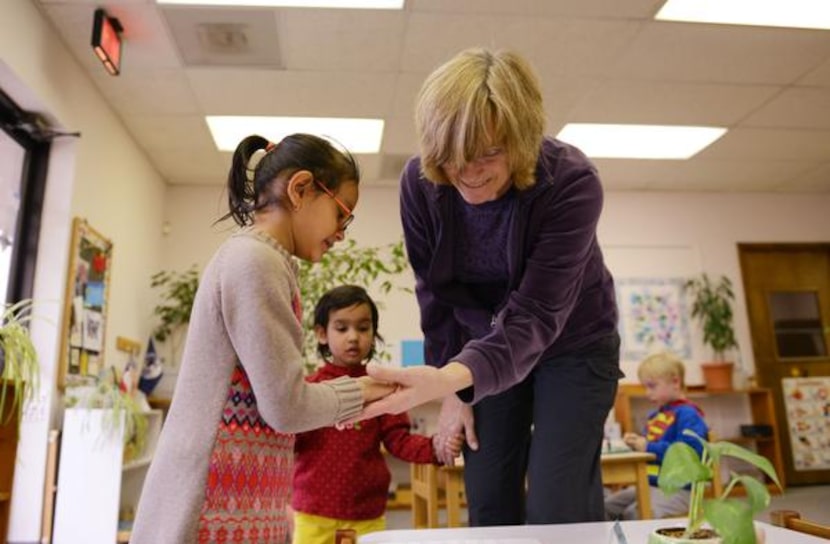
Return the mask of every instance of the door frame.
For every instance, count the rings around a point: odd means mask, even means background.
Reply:
[[[830,483],[830,470],[798,471],[794,469],[792,448],[781,379],[790,376],[783,367],[776,367],[761,360],[777,356],[772,317],[767,304],[767,290],[757,286],[764,281],[753,275],[749,261],[755,255],[764,255],[777,254],[784,260],[788,254],[801,253],[809,253],[822,256],[826,259],[830,270],[830,243],[823,242],[807,243],[738,243],[738,249],[748,321],[755,360],[755,369],[756,379],[759,386],[768,388],[772,391],[780,436],[787,484],[802,485]],[[824,370],[818,376],[830,375],[826,365],[830,365],[830,350],[826,356],[794,361],[790,363],[808,367],[812,371],[819,365]],[[830,349],[830,335],[827,331],[827,323],[830,323],[830,313],[822,312],[822,320],[825,327],[825,346]],[[827,278],[826,291],[830,291],[830,273]],[[762,309],[757,307],[759,303],[764,305]]]

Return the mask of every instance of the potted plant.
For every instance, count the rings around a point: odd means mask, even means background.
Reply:
[[[0,415],[3,419],[0,423],[5,423],[15,416],[21,422],[24,405],[31,399],[39,384],[40,368],[38,356],[30,336],[28,325],[32,317],[31,311],[34,303],[31,299],[26,299],[3,307],[2,318],[0,318],[0,376],[5,383],[0,383]],[[7,399],[7,390],[11,390],[11,400]],[[7,408],[6,402],[10,402]]]
[[[113,366],[101,371],[94,386],[81,386],[67,389],[64,404],[66,408],[103,409],[110,411],[105,420],[105,429],[109,432],[118,432],[123,424],[124,461],[127,462],[140,456],[144,450],[148,431],[148,421],[144,408],[136,399],[132,392],[120,387]]]
[[[732,473],[720,496],[709,499],[704,498],[706,483],[712,481],[714,473],[723,457],[737,458],[759,469],[780,488],[780,483],[774,468],[768,459],[733,443],[725,441],[709,442],[690,430],[683,433],[694,437],[702,443],[703,451],[700,457],[690,445],[680,441],[673,443],[667,450],[662,461],[658,478],[658,485],[665,493],[672,493],[691,485],[688,521],[685,527],[670,527],[657,529],[649,536],[649,544],[657,544],[671,542],[689,542],[696,543],[712,541],[727,544],[755,544],[757,537],[752,516],[768,507],[770,500],[769,491],[764,483],[749,475]],[[746,490],[746,500],[728,497],[739,483]]]
[[[726,350],[737,347],[733,324],[733,314],[732,305],[735,299],[731,281],[725,275],[714,281],[706,273],[686,281],[683,290],[692,297],[691,317],[699,320],[703,333],[703,342],[713,351],[713,362],[704,362],[701,366],[708,390],[732,390],[733,363],[726,360],[725,354]]]
[[[314,308],[324,293],[337,286],[347,284],[360,285],[368,290],[375,287],[383,294],[389,293],[393,287],[392,277],[396,276],[409,268],[402,241],[383,246],[358,248],[356,242],[350,238],[345,244],[324,254],[319,263],[301,261],[299,278],[303,321],[303,350],[307,359],[306,366],[309,371],[316,367],[316,353],[317,339],[314,333]],[[389,360],[390,354],[381,348],[376,351],[376,357],[382,360]],[[382,303],[378,301],[378,306],[382,307]]]

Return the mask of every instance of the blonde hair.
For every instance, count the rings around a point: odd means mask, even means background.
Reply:
[[[678,378],[681,388],[685,388],[685,366],[682,360],[672,353],[664,352],[652,355],[643,360],[638,367],[638,379],[643,382],[649,379],[660,378]]]
[[[539,82],[529,63],[517,54],[509,51],[490,51],[479,47],[463,51],[438,68],[427,77],[418,95],[415,112],[415,124],[420,147],[422,173],[436,184],[451,184],[441,167],[445,165],[454,165],[460,169],[491,147],[498,146],[503,148],[508,159],[514,185],[519,189],[525,189],[535,184],[535,171],[545,126],[545,116]]]

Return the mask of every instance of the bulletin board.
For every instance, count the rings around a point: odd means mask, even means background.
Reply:
[[[108,295],[109,291],[112,250],[112,243],[89,225],[84,218],[75,218],[73,222],[62,329],[61,354],[59,366],[59,386],[62,390],[68,385],[87,383],[94,381],[103,366]]]
[[[793,468],[797,471],[830,470],[830,377],[810,377],[806,378],[782,378],[782,387],[793,458]]]

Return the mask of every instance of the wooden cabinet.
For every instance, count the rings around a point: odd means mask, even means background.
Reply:
[[[0,387],[4,389],[5,401],[3,408],[0,412],[0,543],[5,543],[8,529],[12,491],[16,461],[19,421],[16,413],[13,413],[12,408],[15,398],[15,391],[13,385],[4,380],[0,380]]]
[[[162,412],[158,410],[147,411],[148,427],[145,448],[136,458],[124,462],[123,426],[114,424],[112,411],[97,409],[67,409],[64,416],[63,433],[59,466],[53,542],[57,544],[114,544],[117,538],[125,542],[129,535],[126,531],[119,532],[119,512],[135,511],[146,474],[155,450],[162,423]]]
[[[687,398],[695,403],[704,411],[706,421],[717,440],[730,441],[753,450],[770,460],[777,473],[782,486],[785,484],[780,442],[780,434],[771,390],[760,388],[719,392],[707,392],[701,387],[690,387],[687,391]],[[615,416],[623,432],[634,432],[642,434],[648,413],[656,407],[647,399],[643,386],[636,384],[621,384],[615,401]],[[741,425],[755,425],[768,427],[771,431],[771,436],[747,436],[741,433]],[[726,471],[730,469],[740,471],[740,466],[725,465],[721,470]],[[768,482],[771,493],[782,492],[774,484]]]

